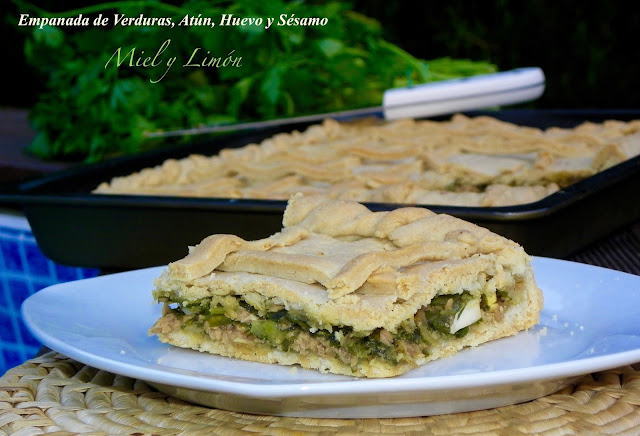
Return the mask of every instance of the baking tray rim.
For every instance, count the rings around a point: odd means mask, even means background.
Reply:
[[[286,205],[286,200],[258,199],[237,199],[231,198],[203,197],[159,196],[152,195],[73,193],[30,193],[29,191],[55,180],[76,177],[92,169],[88,166],[83,168],[60,171],[52,175],[19,184],[14,192],[0,193],[0,201],[17,203],[23,206],[44,205],[61,205],[93,207],[122,207],[140,209],[151,208],[197,210],[223,212],[237,212],[282,213]],[[445,213],[455,215],[464,219],[476,219],[498,221],[514,221],[540,219],[551,215],[632,175],[640,168],[640,156],[636,156],[566,187],[536,202],[512,206],[490,207],[474,207],[424,204],[362,202],[372,210],[386,210],[404,207],[424,207],[439,213]]]

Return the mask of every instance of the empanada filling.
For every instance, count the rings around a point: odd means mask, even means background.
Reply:
[[[420,357],[429,356],[431,348],[463,337],[484,319],[499,319],[512,302],[508,291],[473,293],[467,291],[457,294],[435,296],[428,306],[422,307],[410,318],[400,323],[395,332],[380,328],[370,331],[356,331],[351,326],[324,325],[306,315],[303,311],[285,307],[268,298],[258,298],[254,295],[230,296],[215,296],[185,303],[172,293],[163,293],[157,300],[165,303],[164,318],[180,325],[181,329],[198,334],[205,334],[215,340],[232,340],[237,346],[263,347],[302,354],[312,354],[328,358],[336,358],[354,368],[363,360],[380,359],[392,364],[414,364]]]

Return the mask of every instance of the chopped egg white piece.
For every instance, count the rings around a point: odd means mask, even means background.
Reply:
[[[453,334],[462,329],[478,321],[482,317],[480,305],[480,299],[479,298],[470,301],[466,304],[462,311],[458,313],[450,327],[450,333]]]

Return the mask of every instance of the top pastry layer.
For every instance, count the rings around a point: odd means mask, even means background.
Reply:
[[[448,215],[438,214],[423,208],[401,208],[391,211],[373,212],[362,204],[329,199],[325,197],[297,195],[291,198],[284,215],[282,231],[268,238],[254,241],[246,241],[234,235],[211,235],[191,249],[185,258],[169,264],[167,280],[188,283],[217,280],[214,276],[225,277],[221,272],[250,274],[312,286],[325,293],[327,300],[344,301],[345,297],[387,296],[393,299],[409,300],[419,293],[425,293],[424,304],[437,293],[461,293],[464,286],[491,287],[493,291],[518,276],[524,276],[530,258],[518,244],[473,224]],[[459,285],[461,276],[467,285]],[[253,291],[263,292],[259,286]]]

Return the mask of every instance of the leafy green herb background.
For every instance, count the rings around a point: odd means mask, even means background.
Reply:
[[[638,106],[638,62],[633,45],[640,22],[639,7],[630,2],[623,8],[619,2],[483,1],[419,2],[367,0],[323,2],[255,1],[218,2],[176,1],[148,6],[147,16],[182,16],[186,10],[213,16],[223,11],[249,16],[273,16],[298,10],[298,15],[331,16],[331,25],[322,29],[288,28],[249,32],[236,29],[182,28],[120,28],[105,39],[105,29],[79,29],[81,36],[72,32],[40,32],[40,40],[16,29],[16,13],[25,9],[10,3],[2,30],[6,49],[4,70],[9,75],[0,104],[29,107],[35,127],[40,133],[30,150],[44,157],[98,160],[113,154],[134,152],[154,144],[141,136],[145,131],[234,121],[249,118],[268,118],[378,105],[381,90],[413,81],[420,82],[457,75],[491,71],[494,63],[500,70],[532,65],[543,67],[547,77],[546,95],[528,107],[622,108]],[[105,60],[118,46],[129,47],[143,39],[146,47],[157,47],[168,38],[172,38],[172,49],[188,54],[197,45],[223,56],[232,48],[246,47],[241,68],[183,70],[179,59],[160,86],[149,83],[145,74],[131,74],[125,68],[103,70]],[[100,2],[28,1],[45,11],[59,12]],[[120,7],[129,17],[140,12],[133,1],[131,8]],[[451,62],[447,57],[474,61]],[[445,57],[437,62],[420,62]],[[215,106],[225,110],[210,111]]]

